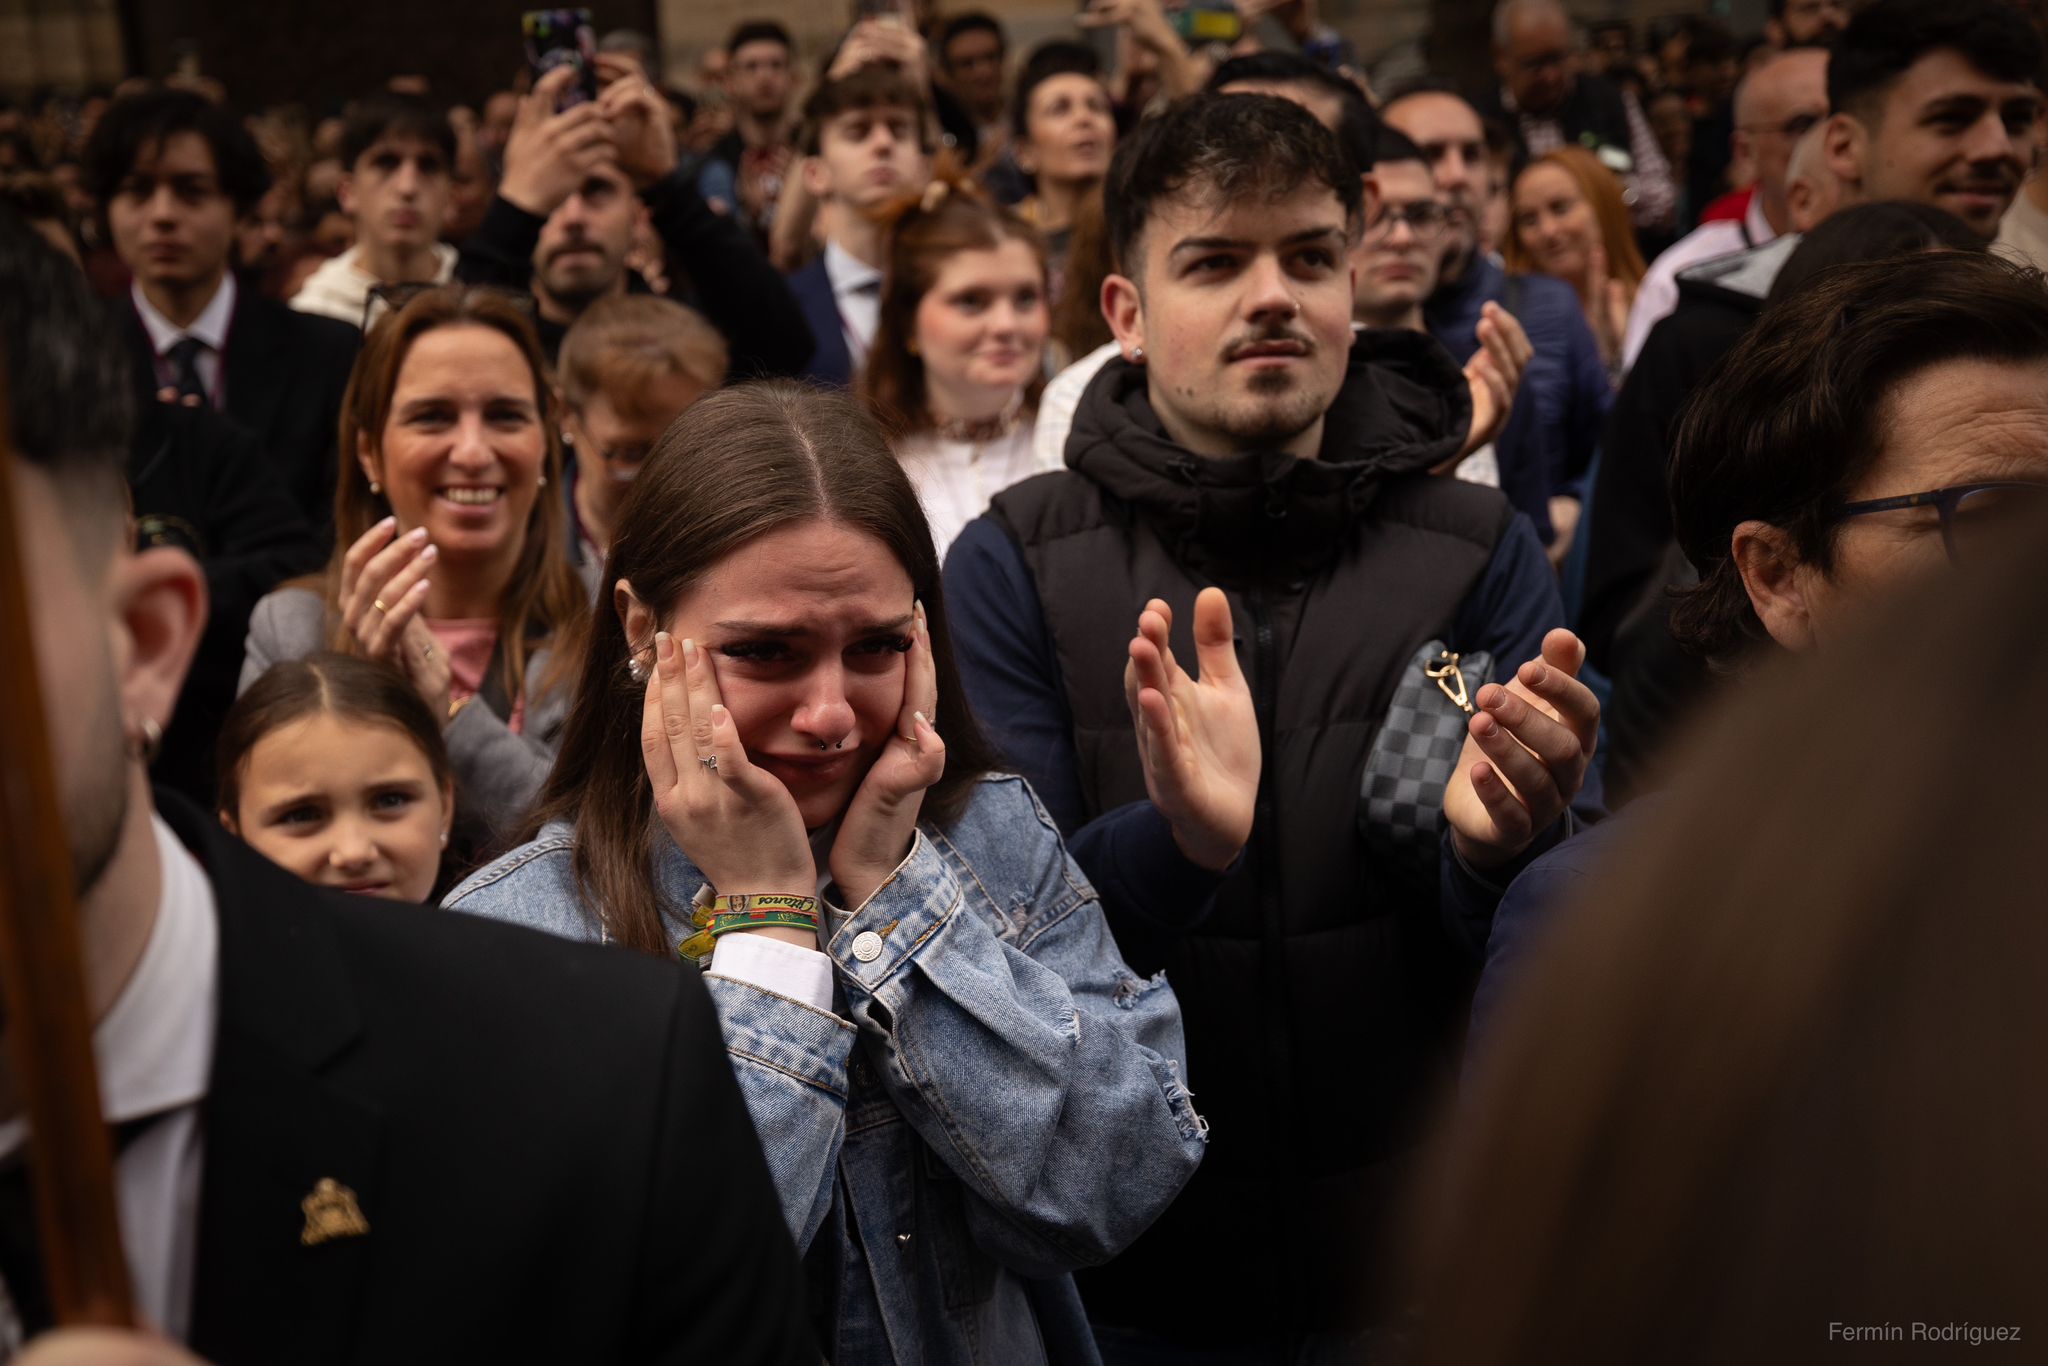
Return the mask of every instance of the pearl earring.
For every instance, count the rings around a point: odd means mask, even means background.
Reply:
[[[373,478],[369,484],[369,491],[374,496],[381,496],[383,491],[380,483]]]
[[[1142,346],[1133,348],[1130,359],[1132,363],[1143,363],[1145,354],[1144,350]]]

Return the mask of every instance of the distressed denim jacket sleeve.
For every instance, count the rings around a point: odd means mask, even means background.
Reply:
[[[1141,981],[1122,962],[1095,895],[1026,784],[1015,776],[984,779],[960,821],[920,830],[910,854],[888,882],[834,934],[828,946],[851,1017],[894,1100],[927,1145],[968,1190],[971,1235],[991,1257],[1026,1275],[1051,1276],[1108,1260],[1135,1239],[1177,1194],[1202,1158],[1207,1130],[1184,1084],[1183,1030],[1177,1002],[1163,978]]]
[[[717,974],[705,975],[743,1097],[760,1139],[782,1203],[785,1219],[799,1249],[807,1250],[831,1207],[834,1174],[845,1131],[848,1062],[855,1031],[845,1020],[796,1000]]]

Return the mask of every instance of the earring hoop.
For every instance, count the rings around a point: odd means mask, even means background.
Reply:
[[[153,718],[146,716],[140,719],[138,728],[140,732],[139,738],[134,742],[134,751],[143,761],[147,765],[153,764],[161,752],[162,740],[162,729]]]

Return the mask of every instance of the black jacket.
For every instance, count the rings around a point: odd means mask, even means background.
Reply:
[[[1470,392],[1446,352],[1422,334],[1364,333],[1354,348],[1351,373],[1327,417],[1321,459],[1303,460],[1275,451],[1203,459],[1174,444],[1151,409],[1143,371],[1114,359],[1083,397],[1068,446],[1069,473],[1040,476],[997,495],[992,510],[1028,563],[1063,680],[1088,816],[1146,796],[1120,675],[1136,605],[1155,594],[1177,605],[1176,650],[1191,658],[1186,606],[1205,583],[1226,589],[1261,726],[1264,762],[1252,842],[1206,919],[1186,933],[1153,934],[1125,919],[1114,924],[1125,956],[1141,973],[1164,968],[1185,1012],[1191,1088],[1213,1126],[1209,1156],[1181,1198],[1123,1258],[1081,1280],[1092,1316],[1220,1342],[1362,1316],[1368,1246],[1383,1229],[1418,1107],[1453,1035],[1471,965],[1441,922],[1437,892],[1365,854],[1355,824],[1363,765],[1405,665],[1424,642],[1453,635],[1453,623],[1516,517],[1499,492],[1424,473],[1453,455],[1470,427]]]
[[[1655,782],[1653,770],[1657,752],[1708,688],[1706,665],[1680,649],[1670,635],[1668,588],[1683,578],[1684,559],[1676,553],[1667,473],[1676,427],[1690,397],[1716,364],[1747,334],[1761,312],[1777,270],[1799,240],[1791,234],[1761,246],[1703,263],[1679,274],[1679,305],[1653,328],[1610,410],[1592,495],[1583,604],[1579,626],[1591,664],[1614,682],[1613,700],[1606,721],[1608,773],[1617,806]]]
[[[218,1037],[202,1118],[204,1142],[191,1347],[215,1363],[817,1362],[801,1306],[801,1273],[699,974],[676,965],[568,943],[464,915],[355,899],[306,886],[224,834],[211,818],[171,797],[162,812],[206,869],[219,903]],[[302,1201],[326,1178],[354,1191],[368,1233],[305,1245]]]
[[[712,211],[681,167],[640,193],[665,250],[668,271],[695,287],[674,297],[699,309],[724,336],[729,347],[729,373],[734,380],[802,374],[815,345],[805,316],[783,279],[731,215]],[[459,280],[525,293],[531,289],[533,254],[546,220],[495,196],[477,230],[463,246],[455,271]],[[556,357],[567,325],[536,316],[536,326],[550,362]],[[629,275],[629,287],[642,292],[647,288],[637,275]]]
[[[141,546],[173,545],[191,552],[206,572],[209,618],[151,775],[204,806],[214,799],[213,748],[221,723],[236,694],[250,615],[257,601],[286,579],[318,568],[324,559],[305,516],[285,490],[257,441],[240,425],[207,409],[162,403],[151,398],[139,407],[127,476]]]
[[[1559,124],[1566,142],[1592,151],[1606,146],[1630,153],[1632,142],[1626,108],[1620,88],[1603,78],[1583,73],[1576,79],[1561,105],[1550,116]],[[1520,118],[1506,109],[1499,87],[1489,84],[1476,104],[1481,115],[1506,129],[1514,143],[1518,162],[1528,157],[1528,149],[1522,135]]]
[[[361,340],[359,329],[334,320],[297,312],[260,294],[252,280],[240,279],[222,360],[226,414],[250,434],[313,531],[315,559],[324,563],[331,545],[333,512],[338,480],[338,433],[342,401]],[[149,337],[131,301],[125,296],[114,305],[129,338],[138,404],[154,404],[160,386]]]

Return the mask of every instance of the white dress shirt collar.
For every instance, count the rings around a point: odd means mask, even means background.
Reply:
[[[162,873],[160,900],[150,936],[134,972],[93,1032],[103,1116],[110,1125],[195,1104],[206,1095],[215,1033],[218,932],[217,901],[204,871],[160,817],[152,817]],[[0,1156],[12,1152],[27,1136],[25,1116],[0,1124]]]
[[[177,340],[189,335],[206,344],[215,355],[221,354],[224,350],[237,296],[237,285],[232,272],[226,272],[213,297],[190,326],[181,328],[171,322],[148,301],[139,283],[131,283],[131,297],[157,356],[162,357]]]
[[[882,271],[857,259],[834,242],[828,241],[823,256],[826,272],[834,293],[835,303],[845,331],[850,355],[857,369],[862,365],[878,325]]]

